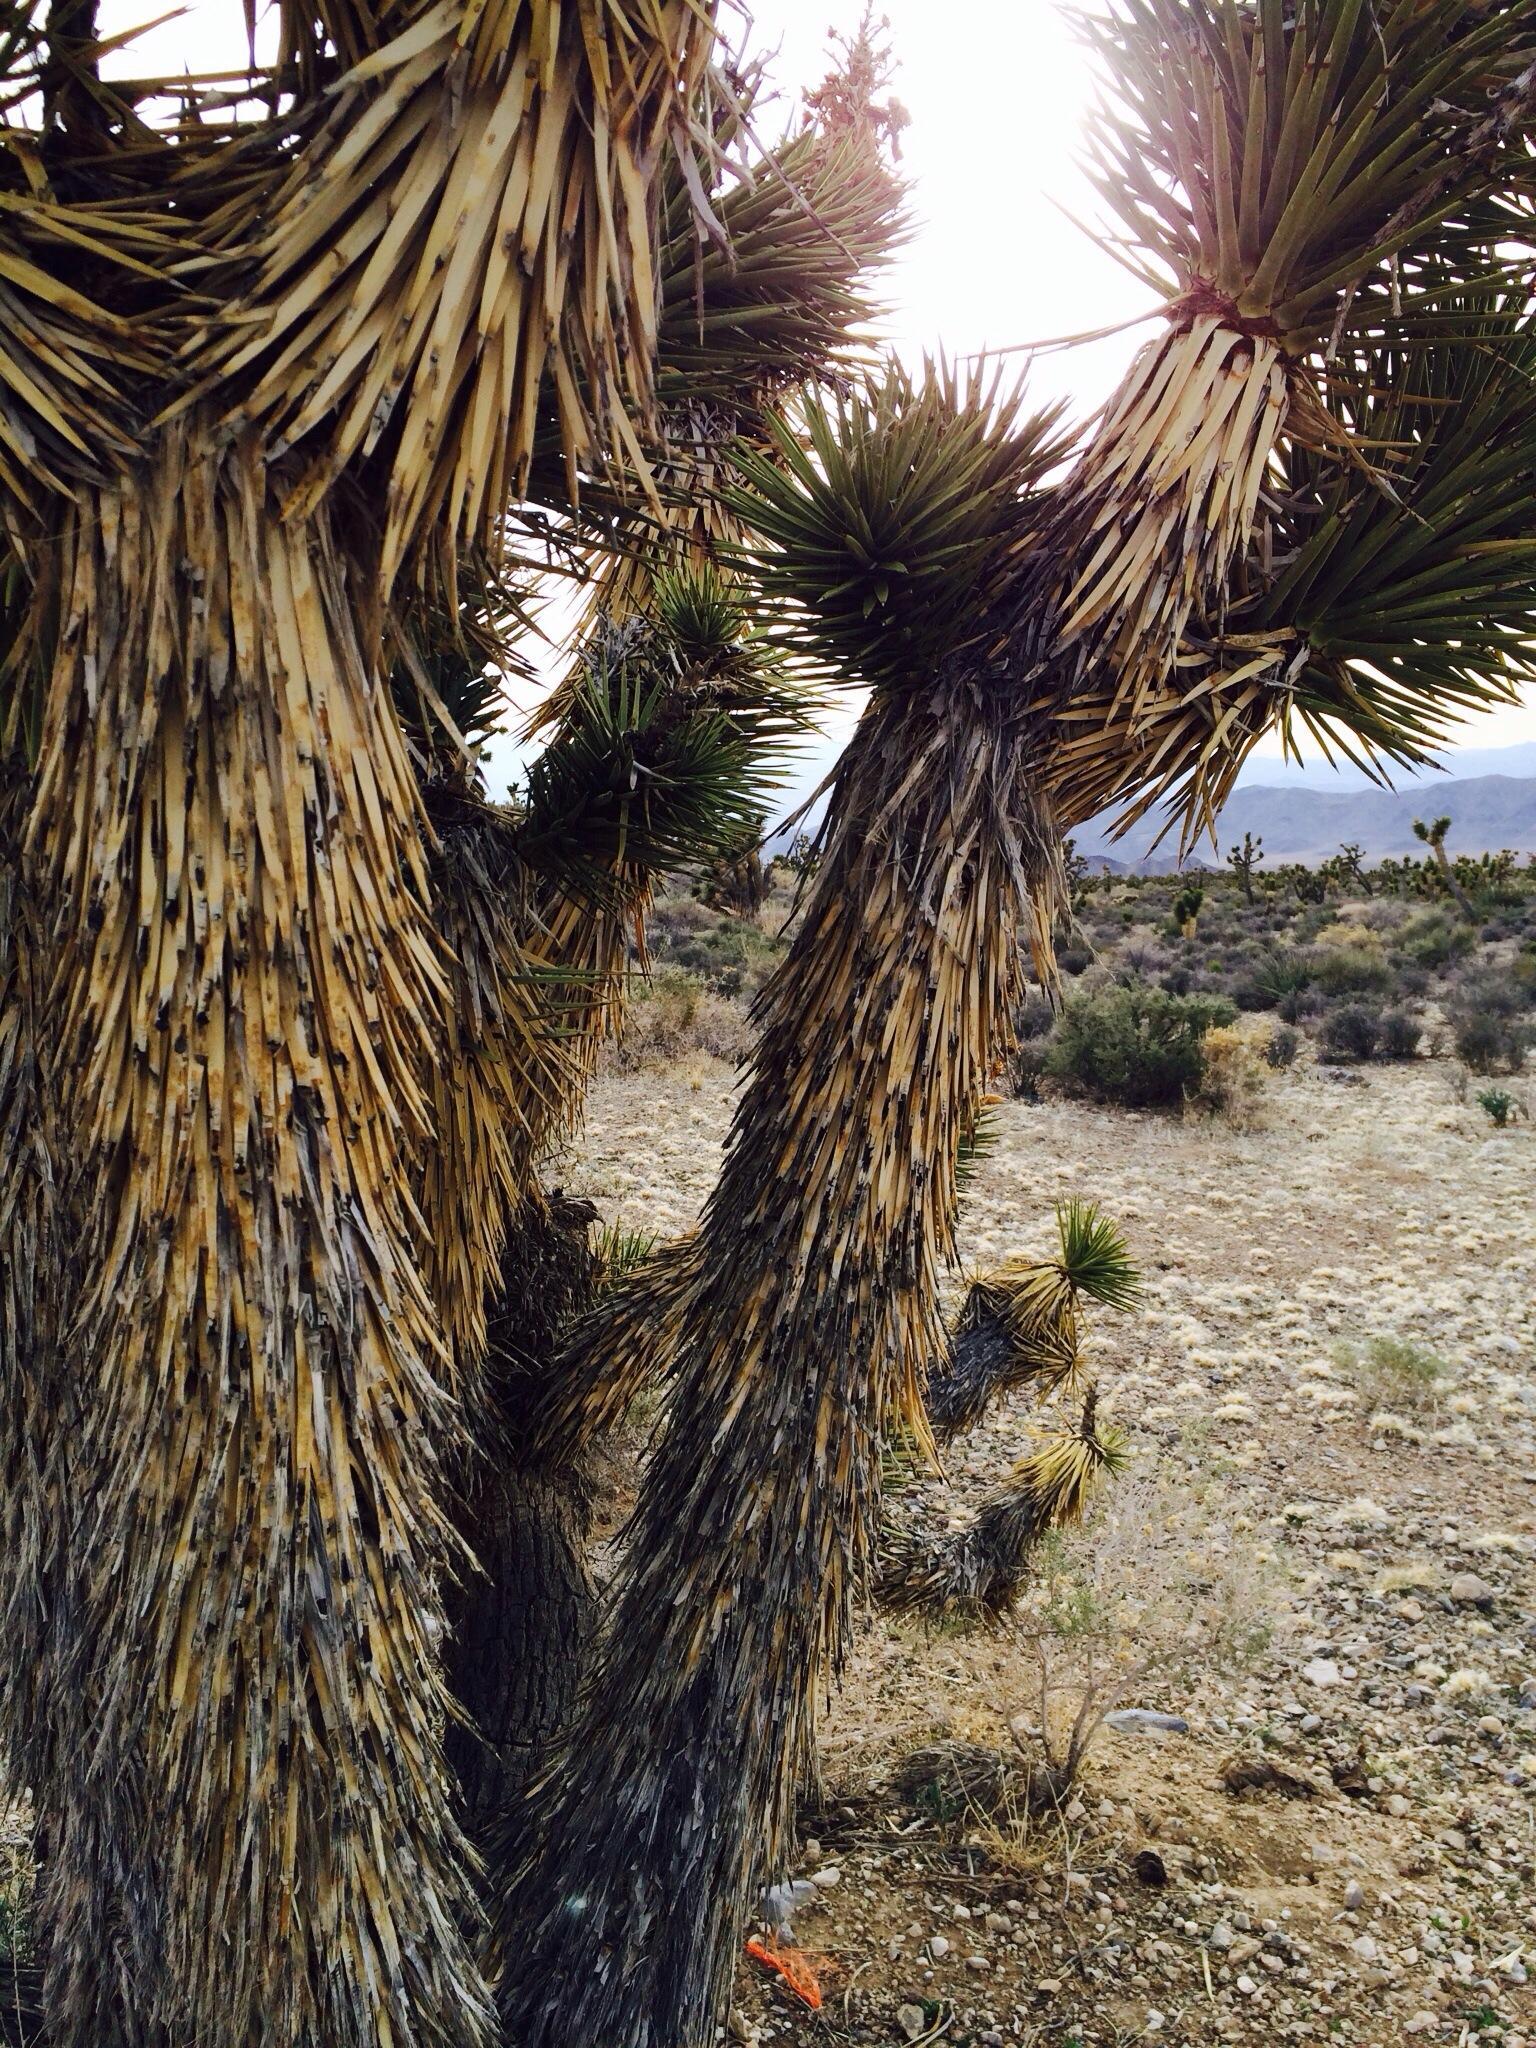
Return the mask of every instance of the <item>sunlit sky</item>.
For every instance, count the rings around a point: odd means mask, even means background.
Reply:
[[[1094,192],[1079,163],[1092,146],[1092,72],[1058,0],[881,0],[898,69],[894,89],[912,114],[903,144],[918,232],[887,278],[886,336],[910,360],[941,348],[952,356],[1030,344],[1118,325],[1123,331],[1083,346],[1040,354],[1030,365],[1030,387],[1038,398],[1065,396],[1081,416],[1100,404],[1150,327],[1130,326],[1151,310],[1147,293],[1073,222],[1094,215]],[[734,5],[723,13],[726,32],[757,50],[778,50],[772,68],[787,125],[799,92],[825,75],[829,31],[856,27],[862,0],[757,0],[749,28]],[[119,66],[133,71],[212,68],[243,63],[245,39],[239,0],[201,0],[152,34]],[[1466,731],[1466,743],[1483,749],[1536,738],[1536,701],[1485,715]],[[102,30],[111,35],[151,13],[151,0],[103,0]]]

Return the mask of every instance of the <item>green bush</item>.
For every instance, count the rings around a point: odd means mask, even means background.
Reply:
[[[1399,939],[1401,951],[1413,964],[1433,970],[1439,970],[1469,952],[1476,941],[1474,935],[1463,922],[1454,923],[1440,912],[1432,911],[1418,914],[1403,927]]]
[[[1098,1100],[1126,1107],[1158,1107],[1176,1104],[1197,1091],[1203,1078],[1201,1042],[1207,1030],[1235,1022],[1235,1005],[1220,997],[1176,995],[1138,982],[1126,982],[1075,996],[1068,1003],[1047,1051],[1045,1072]]]
[[[1333,996],[1385,993],[1393,987],[1394,975],[1390,964],[1381,956],[1363,946],[1318,947],[1312,958],[1312,980],[1326,995]]]

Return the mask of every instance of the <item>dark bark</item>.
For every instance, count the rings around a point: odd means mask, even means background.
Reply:
[[[491,1315],[482,1413],[476,1420],[476,1458],[462,1489],[458,1526],[480,1568],[465,1574],[448,1600],[447,1670],[453,1693],[468,1719],[450,1732],[445,1747],[462,1789],[468,1826],[478,1842],[517,1828],[523,1793],[538,1757],[569,1720],[593,1624],[595,1591],[585,1560],[592,1519],[592,1491],[586,1460],[531,1459],[525,1454],[563,1332],[594,1298],[600,1267],[589,1238],[593,1207],[557,1195],[532,1201],[509,1230],[500,1303]]]

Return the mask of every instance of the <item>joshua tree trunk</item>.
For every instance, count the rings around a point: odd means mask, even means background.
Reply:
[[[1033,888],[1045,886],[1056,859],[1023,784],[1023,747],[999,707],[956,685],[871,707],[839,782],[836,832],[799,936],[764,999],[751,1078],[697,1246],[698,1280],[683,1321],[680,1369],[664,1437],[647,1472],[586,1701],[537,1809],[537,1848],[503,1898],[498,1920],[503,2012],[512,2037],[529,2048],[602,2042],[609,2048],[689,2048],[713,2041],[754,1869],[780,1851],[819,1673],[842,1654],[854,1596],[869,1571],[878,1507],[879,1442],[893,1414],[919,1415],[914,1367],[939,1351],[938,1263],[951,1246],[956,1147],[1006,1035]]]
[[[589,1204],[538,1196],[529,1200],[507,1239],[502,1296],[490,1318],[489,1354],[479,1397],[474,1449],[458,1512],[459,1527],[479,1566],[449,1590],[447,1667],[454,1694],[468,1721],[449,1730],[448,1749],[474,1836],[485,1843],[494,1823],[515,1831],[529,1775],[541,1755],[569,1724],[595,1618],[595,1591],[586,1561],[593,1496],[584,1455],[561,1463],[540,1458],[528,1448],[561,1335],[570,1320],[591,1306],[597,1267],[588,1232],[596,1213]]]
[[[60,2040],[111,2040],[118,1974],[138,2039],[373,2046],[381,2037],[464,2048],[489,2036],[488,2001],[465,1937],[474,1917],[441,1754],[440,1586],[451,1554],[436,1448],[454,1441],[442,1338],[420,1274],[406,1177],[430,1134],[424,1085],[440,988],[404,747],[325,519],[283,522],[257,459],[190,430],[171,430],[144,471],[68,518],[57,551],[61,614],[26,849],[26,876],[45,923],[57,1118],[66,1131],[62,1267],[37,1292],[71,1306],[67,1343],[80,1395],[70,1497],[46,1505],[72,1527],[73,1599],[58,1652],[70,1691],[70,1766],[54,1774],[55,2028]],[[127,1927],[126,1953],[101,1953],[98,1912],[109,1869]]]

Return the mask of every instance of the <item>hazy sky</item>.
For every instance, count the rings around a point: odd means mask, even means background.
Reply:
[[[881,0],[899,70],[894,88],[913,116],[904,140],[905,168],[913,181],[918,233],[888,280],[890,340],[912,359],[943,346],[951,355],[1038,342],[1135,320],[1151,310],[1146,292],[1064,215],[1091,216],[1095,197],[1077,162],[1091,145],[1092,77],[1058,0]],[[751,49],[779,48],[774,74],[783,88],[785,121],[797,94],[825,74],[828,32],[855,26],[862,0],[757,0],[748,39]],[[244,34],[238,0],[197,0],[180,19],[159,29],[122,68],[201,68],[243,62]],[[1064,395],[1084,414],[1100,403],[1150,328],[1141,326],[1085,346],[1040,356],[1031,367],[1030,388],[1040,398]],[[1467,743],[1482,747],[1536,738],[1535,703],[1485,716],[1466,731]],[[111,34],[152,12],[154,0],[103,0],[102,29]],[[724,14],[728,34],[742,34],[741,17],[732,6]]]

